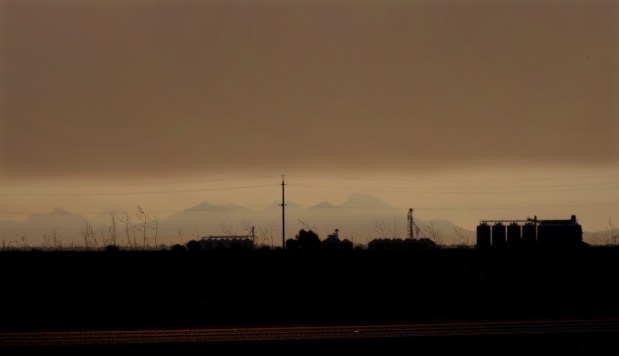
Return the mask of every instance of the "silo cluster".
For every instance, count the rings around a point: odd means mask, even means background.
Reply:
[[[506,247],[512,248],[521,246],[524,242],[523,234],[525,233],[525,228],[516,222],[502,221],[494,221],[494,225],[489,225],[488,221],[483,221],[477,227],[477,248],[485,248],[491,246],[499,248]],[[535,235],[532,236],[535,240]],[[507,226],[506,223],[510,223]]]
[[[557,247],[566,246],[576,246],[582,243],[582,227],[577,223],[575,215],[569,219],[563,220],[537,220],[537,218],[524,220],[482,220],[477,227],[477,247],[480,248],[494,247],[499,248],[506,247],[513,248],[522,246],[527,247],[536,245]]]

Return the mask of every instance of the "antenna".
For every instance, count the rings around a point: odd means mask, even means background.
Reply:
[[[284,181],[285,176],[283,174],[282,176],[282,184],[281,182],[282,190],[282,201],[281,205],[282,209],[282,249],[285,249],[285,205],[286,207],[285,200],[285,179]]]

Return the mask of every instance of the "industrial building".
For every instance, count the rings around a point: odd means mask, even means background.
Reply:
[[[255,249],[255,228],[252,226],[250,233],[247,235],[230,235],[202,237],[199,243],[202,250],[222,249],[236,248],[251,249]]]
[[[582,226],[577,222],[575,214],[570,219],[560,220],[540,220],[536,217],[523,220],[481,220],[477,228],[477,248],[504,248],[537,247],[577,247],[582,245]]]

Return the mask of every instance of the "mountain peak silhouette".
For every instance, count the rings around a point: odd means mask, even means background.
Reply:
[[[321,202],[313,206],[313,208],[331,208],[335,206],[331,203],[326,201],[322,202]]]
[[[190,212],[203,211],[214,210],[229,209],[242,208],[242,206],[235,204],[229,204],[217,205],[206,202],[203,202],[199,204],[189,208],[184,211],[186,212]]]
[[[351,196],[341,205],[345,207],[370,208],[393,208],[379,199],[366,193],[357,192],[350,195]]]
[[[48,213],[48,215],[74,215],[74,214],[62,208],[58,207]]]

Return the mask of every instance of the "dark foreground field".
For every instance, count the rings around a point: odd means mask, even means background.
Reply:
[[[597,354],[602,355],[617,354],[616,338],[619,334],[616,321],[608,323],[569,323],[565,325],[558,323],[499,323],[498,330],[493,329],[497,324],[483,323],[485,327],[481,328],[473,323],[459,324],[454,328],[447,324],[432,325],[427,332],[423,331],[425,324],[412,327],[420,332],[406,335],[406,324],[398,328],[389,327],[383,333],[380,326],[370,327],[376,332],[366,336],[367,328],[360,327],[359,334],[325,338],[323,332],[334,329],[337,334],[338,327],[303,327],[305,334],[298,334],[294,327],[291,333],[301,337],[282,338],[290,329],[279,328],[283,333],[274,338],[269,333],[261,334],[259,329],[212,330],[208,329],[114,331],[99,332],[95,331],[60,333],[41,332],[25,333],[18,336],[0,333],[0,352],[9,355],[21,354],[28,355],[40,353],[53,354],[108,355],[113,352],[123,354],[161,353],[166,354],[201,354],[229,355],[250,354],[289,355],[309,354],[314,355],[347,355],[351,354],[378,355],[444,354],[507,355],[554,355],[577,354],[588,355]],[[242,338],[229,340],[217,335],[221,330],[229,336],[239,333]],[[59,334],[79,334],[75,338],[65,335],[58,338]],[[449,333],[458,328],[461,333]],[[242,339],[249,334],[253,336],[249,339]],[[440,332],[442,327],[446,329],[446,333]],[[209,333],[215,340],[209,340]],[[199,338],[206,335],[206,339]]]
[[[588,248],[579,250],[488,251],[447,249],[430,251],[358,251],[309,253],[277,251],[144,252],[132,251],[108,252],[35,252],[0,251],[0,270],[2,274],[0,331],[15,331],[135,328],[159,328],[228,326],[374,324],[448,321],[574,319],[619,317],[617,285],[619,269],[619,250],[608,248]]]

